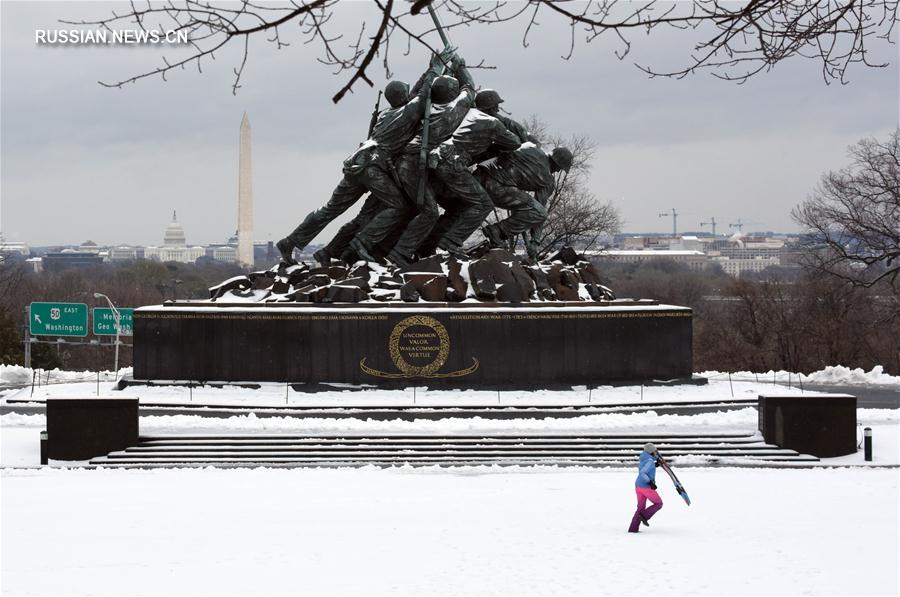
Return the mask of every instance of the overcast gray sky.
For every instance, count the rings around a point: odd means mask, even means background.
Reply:
[[[174,209],[190,244],[221,242],[235,231],[237,215],[238,128],[245,110],[252,124],[255,235],[258,240],[278,240],[308,212],[326,201],[341,176],[341,161],[364,137],[377,91],[360,84],[337,106],[330,99],[347,79],[315,61],[319,50],[299,42],[279,51],[260,40],[253,46],[239,95],[231,95],[232,71],[239,56],[225,51],[199,75],[195,70],[173,73],[168,82],[152,77],[120,90],[100,87],[98,80],[114,81],[154,68],[170,47],[56,47],[35,45],[35,30],[59,28],[58,19],[103,16],[126,5],[114,2],[0,2],[2,152],[0,228],[6,239],[35,245],[76,244],[90,239],[102,244],[159,244]],[[898,123],[898,46],[879,46],[872,59],[891,61],[889,69],[850,68],[848,85],[825,85],[818,62],[795,59],[740,86],[700,74],[680,80],[647,77],[633,66],[633,61],[677,67],[690,55],[690,36],[676,31],[637,37],[632,56],[621,62],[612,54],[612,40],[579,45],[571,61],[559,59],[568,51],[569,33],[564,23],[546,14],[525,49],[521,42],[523,23],[454,30],[451,38],[470,63],[485,58],[498,69],[474,72],[477,84],[498,89],[515,117],[537,114],[558,134],[587,134],[599,144],[591,181],[594,194],[619,206],[629,231],[670,231],[672,219],[657,217],[661,211],[679,210],[679,230],[700,229],[699,223],[715,216],[720,233],[739,218],[751,223],[745,230],[794,230],[789,211],[811,191],[822,172],[846,164],[846,147],[867,136],[885,137]],[[397,77],[414,80],[428,62],[424,51],[416,47],[407,59],[395,51],[391,61]],[[374,16],[368,4],[348,3],[337,10],[335,24],[352,23]],[[383,68],[369,72],[379,87],[386,81]],[[322,241],[353,213],[349,212],[316,240]]]

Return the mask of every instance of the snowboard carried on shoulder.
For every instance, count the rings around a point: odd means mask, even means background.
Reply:
[[[673,482],[676,490],[689,507],[691,503],[690,499],[686,491],[666,460],[657,452],[656,459],[659,467],[663,469],[669,476]]]

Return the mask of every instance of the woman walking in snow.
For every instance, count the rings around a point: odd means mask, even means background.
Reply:
[[[657,465],[657,449],[653,443],[647,443],[639,457],[638,467],[639,471],[635,486],[637,498],[637,508],[630,525],[628,531],[634,533],[639,532],[639,524],[649,526],[648,521],[654,514],[662,508],[663,502],[656,490],[655,473]],[[648,499],[654,504],[648,508],[646,504]]]

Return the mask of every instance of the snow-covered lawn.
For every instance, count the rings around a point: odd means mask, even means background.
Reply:
[[[781,595],[785,594],[896,595],[898,591],[898,474],[896,470],[834,469],[821,470],[681,469],[680,474],[694,501],[690,508],[680,501],[666,479],[660,485],[666,506],[638,536],[625,533],[634,507],[633,472],[619,469],[469,469],[315,470],[4,470],[2,474],[2,589],[5,594],[501,594]]]
[[[664,477],[659,484],[667,505],[638,536],[625,532],[634,508],[633,471],[620,469],[557,468],[229,469],[126,470],[38,468],[38,432],[45,427],[45,415],[4,414],[0,420],[0,588],[3,594],[379,594],[897,595],[900,554],[898,468],[862,468],[862,453],[826,461],[813,469],[738,469],[677,467],[694,503],[686,507]],[[141,434],[198,433],[578,433],[755,433],[758,419],[754,408],[700,414],[616,413],[564,418],[498,420],[475,418],[407,421],[241,416],[218,419],[188,415],[141,417]],[[273,383],[258,390],[165,388],[130,388],[121,393],[153,402],[284,404],[286,388]],[[755,397],[773,386],[762,375],[728,379],[712,372],[710,385],[643,388],[645,401],[714,400]],[[900,410],[859,409],[858,423],[874,428],[875,466],[900,464]],[[305,394],[288,391],[291,404],[412,404],[412,392],[363,391]],[[578,388],[565,392],[501,393],[502,404],[587,404],[588,391]],[[415,404],[497,404],[496,392],[419,392]],[[35,390],[35,397],[96,395],[96,383],[74,377]],[[640,402],[640,387],[594,389],[591,403]],[[888,376],[875,372],[862,376],[874,384]],[[23,397],[24,391],[4,391],[0,398]],[[111,381],[101,381],[101,394],[110,395]],[[830,378],[857,375],[849,372],[829,371]]]

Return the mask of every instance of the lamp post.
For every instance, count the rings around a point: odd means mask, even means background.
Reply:
[[[120,324],[121,318],[120,312],[115,306],[109,297],[104,294],[95,292],[94,295],[95,298],[102,298],[106,300],[112,310],[116,329],[115,354],[114,368],[115,370],[115,378],[117,382],[118,376],[119,348],[121,328]]]

